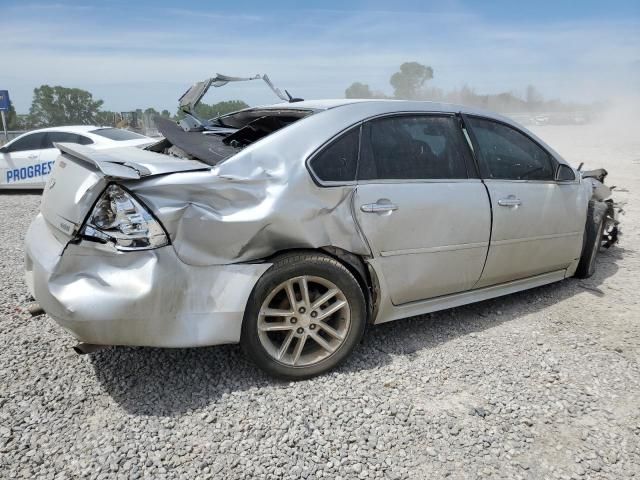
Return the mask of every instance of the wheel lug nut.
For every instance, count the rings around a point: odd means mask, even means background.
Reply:
[[[304,307],[300,307],[299,309],[299,313],[304,314],[306,310]]]
[[[316,325],[314,324],[310,324],[309,328],[312,330],[314,330],[316,327]]]
[[[314,318],[317,317],[317,313],[316,311],[312,311],[310,315]]]
[[[291,323],[295,324],[297,322],[297,318],[296,317],[292,317],[290,320]]]
[[[297,333],[300,334],[302,334],[304,332],[303,327],[302,329],[301,327],[297,329]]]

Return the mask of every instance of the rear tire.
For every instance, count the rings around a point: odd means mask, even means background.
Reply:
[[[297,380],[307,378],[324,373],[337,366],[352,352],[364,333],[366,322],[366,303],[359,283],[347,268],[335,259],[326,255],[311,253],[293,253],[280,256],[257,282],[249,298],[242,325],[241,346],[247,356],[261,369],[274,376],[286,379]]]
[[[578,266],[575,273],[576,278],[589,278],[595,273],[596,259],[602,240],[604,226],[604,222],[607,206],[599,202],[589,201],[587,216],[584,235],[583,248]]]

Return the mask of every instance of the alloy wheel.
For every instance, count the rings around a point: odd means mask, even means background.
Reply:
[[[258,334],[261,344],[272,358],[282,364],[295,367],[307,367],[321,362],[337,351],[346,339],[351,323],[351,314],[348,300],[342,291],[333,283],[323,278],[314,276],[299,276],[287,280],[275,287],[265,299],[260,309],[258,320]]]

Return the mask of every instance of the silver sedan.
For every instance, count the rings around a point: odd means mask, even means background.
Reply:
[[[189,114],[180,124],[167,120],[160,124],[165,139],[146,149],[92,150],[77,144],[56,144],[61,151],[45,190],[41,210],[26,236],[26,276],[33,295],[48,315],[82,342],[76,349],[85,353],[105,345],[189,347],[238,342],[256,365],[279,377],[304,378],[330,370],[346,358],[360,341],[366,326],[478,301],[578,276],[592,275],[598,250],[617,241],[617,208],[603,182],[606,171],[580,172],[535,135],[505,117],[463,107],[422,102],[376,101],[293,101],[288,103],[248,109],[205,121]]]

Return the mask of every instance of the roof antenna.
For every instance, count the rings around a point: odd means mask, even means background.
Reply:
[[[294,103],[304,101],[304,100],[305,99],[292,97],[292,96],[285,88],[285,92],[288,98],[288,102],[290,103]]]

